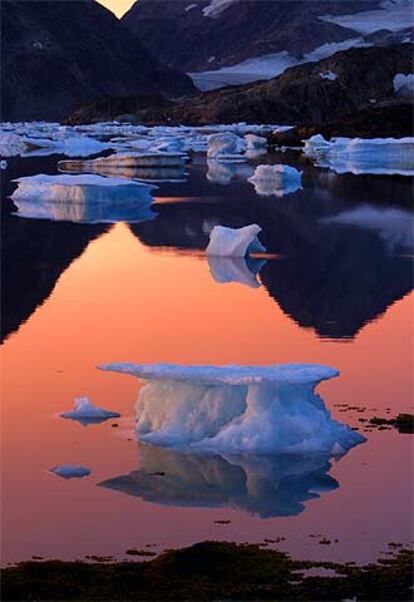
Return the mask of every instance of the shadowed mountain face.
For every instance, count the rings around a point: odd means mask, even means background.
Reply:
[[[286,51],[298,57],[326,43],[333,43],[359,36],[354,30],[317,19],[321,15],[350,13],[378,7],[379,1],[324,1],[292,0],[288,2],[277,0],[234,0],[226,3],[209,0],[184,1],[138,0],[121,20],[154,55],[169,65],[189,71],[200,71],[220,68],[224,65],[231,65],[252,57]],[[212,6],[220,4],[223,10],[211,10]]]
[[[139,95],[146,97],[153,95],[172,96],[193,91],[190,78],[160,64],[120,23],[112,13],[93,0],[73,0],[69,1],[49,0],[1,0],[1,43],[2,119],[15,121],[40,119],[59,120],[72,110],[76,103],[108,95],[115,96]]]
[[[338,176],[314,173],[306,182],[306,190],[292,194],[282,199],[262,198],[238,200],[237,197],[226,202],[214,203],[180,202],[154,205],[154,210],[159,214],[156,221],[133,225],[131,229],[141,241],[150,246],[205,249],[208,243],[208,233],[215,224],[236,227],[257,223],[262,227],[261,240],[269,252],[281,256],[277,259],[267,261],[260,271],[259,279],[268,292],[288,315],[301,326],[314,329],[319,336],[337,339],[354,337],[366,324],[379,316],[393,303],[407,294],[413,286],[412,265],[406,245],[410,245],[410,236],[397,236],[401,221],[393,225],[386,207],[379,205],[366,207],[365,203],[371,198],[406,199],[410,182],[405,178]],[[410,227],[412,218],[408,209],[396,209],[396,216]],[[353,223],[341,223],[341,215],[357,209]]]

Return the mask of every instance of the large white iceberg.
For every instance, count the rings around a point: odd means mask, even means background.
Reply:
[[[222,226],[215,226],[210,233],[210,240],[206,250],[207,256],[236,257],[242,258],[253,253],[260,253],[266,251],[265,247],[259,242],[258,235],[262,229],[256,224],[252,224],[241,228],[235,229]]]
[[[256,192],[261,195],[268,196],[273,195],[279,197],[289,194],[301,189],[301,183],[302,173],[295,168],[284,164],[268,165],[264,164],[257,167],[253,176],[248,180],[255,185]]]
[[[356,175],[363,174],[414,175],[414,137],[397,138],[381,138],[369,139],[336,137],[327,142],[322,136],[316,135],[305,141],[304,154],[314,159],[319,167],[327,167],[340,174],[351,172]]]
[[[139,468],[127,474],[105,480],[98,485],[155,503],[173,506],[197,507],[234,508],[266,518],[280,516],[294,516],[300,514],[305,508],[305,502],[309,500],[319,498],[322,493],[336,489],[339,483],[328,474],[331,467],[329,454],[252,454],[226,455],[191,453],[139,444]]]
[[[138,204],[150,204],[152,200],[152,192],[155,188],[149,185],[120,178],[108,178],[96,175],[50,175],[38,174],[38,175],[19,178],[13,181],[18,183],[18,187],[12,195],[12,199],[18,201],[33,201],[37,199],[44,202],[81,203],[89,202],[94,204],[105,203],[118,200],[134,201]]]
[[[338,371],[323,365],[291,364],[268,366],[200,366],[165,364],[146,365],[124,364],[106,364],[101,369],[133,375],[148,382],[140,389],[136,407],[136,431],[140,440],[156,445],[214,452],[230,452],[325,453],[339,457],[355,445],[364,441],[364,437],[347,426],[332,419],[322,399],[313,391],[318,383],[338,375]]]
[[[67,464],[69,465],[64,465],[56,466],[50,469],[50,473],[51,472],[56,475],[66,479],[77,478],[81,478],[90,475],[91,471],[87,468],[80,465],[71,465]]]
[[[116,418],[120,417],[120,413],[103,409],[92,404],[88,397],[75,398],[73,411],[67,411],[60,414],[60,416],[66,418],[78,421],[85,425],[95,423],[99,423],[112,418]]]
[[[244,160],[240,155],[245,150],[246,146],[245,140],[236,134],[229,132],[222,132],[213,134],[208,137],[208,147],[207,154],[208,158],[222,161],[231,160],[229,161]]]

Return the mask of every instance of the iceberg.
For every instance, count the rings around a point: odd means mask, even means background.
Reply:
[[[267,148],[267,139],[263,137],[253,134],[246,134],[245,137],[246,144],[247,148],[247,150],[254,150]]]
[[[257,253],[266,252],[265,247],[259,242],[258,235],[262,229],[256,224],[252,224],[241,228],[235,229],[217,225],[210,231],[210,240],[205,253],[210,256],[237,257],[242,258],[252,253]]]
[[[2,133],[0,136],[0,157],[10,157],[19,155],[25,152],[28,148],[22,137],[13,133]]]
[[[239,283],[252,288],[259,288],[260,284],[257,280],[257,275],[266,262],[265,260],[254,259],[249,257],[228,257],[208,256],[208,263],[213,279],[218,283]]]
[[[123,202],[134,201],[136,205],[145,203],[149,206],[152,200],[152,191],[156,188],[150,185],[119,178],[108,178],[96,175],[50,175],[38,174],[38,175],[19,178],[13,181],[18,183],[18,187],[11,197],[14,201],[32,201],[37,200],[45,202],[64,203],[70,202],[77,203],[107,203],[112,201]]]
[[[315,388],[320,382],[338,376],[338,370],[326,366],[307,364],[285,364],[269,366],[202,366],[163,364],[140,364],[116,363],[103,365],[100,369],[133,375],[147,382],[140,390],[136,406],[136,430],[139,440],[158,446],[218,453],[292,453],[296,454],[323,453],[338,457],[365,440],[363,436],[345,425],[333,420],[321,397],[315,393]]]
[[[103,487],[137,497],[149,502],[171,506],[223,508],[233,508],[265,518],[284,516],[295,516],[303,512],[307,501],[319,498],[321,494],[338,488],[338,482],[328,474],[331,467],[329,455],[270,454],[228,455],[192,453],[139,444],[139,468],[127,474],[108,479],[97,484]]]
[[[77,478],[81,478],[90,475],[91,471],[87,468],[79,465],[59,465],[61,466],[56,466],[50,469],[50,473],[51,472],[56,475],[66,479]]]
[[[207,158],[223,161],[244,161],[245,159],[239,155],[244,152],[246,144],[245,140],[236,134],[229,132],[221,132],[208,136],[207,142],[208,141]]]
[[[393,82],[394,90],[396,95],[409,98],[413,98],[414,94],[414,74],[412,73],[407,74],[399,73],[394,78]]]
[[[320,167],[327,167],[339,174],[350,173],[357,175],[364,174],[370,174],[401,175],[410,176],[414,175],[414,137],[407,137],[398,139],[392,138],[383,138],[369,139],[337,137],[328,142],[321,136],[314,136],[305,142],[304,154],[315,160],[316,164]]]
[[[279,197],[295,192],[302,188],[301,183],[302,173],[293,167],[282,164],[257,166],[254,175],[248,180],[254,185],[256,192],[260,195],[269,196],[273,195]]]
[[[78,421],[84,425],[100,423],[109,419],[120,417],[120,413],[106,410],[96,406],[91,403],[88,397],[75,398],[74,405],[74,410],[64,412],[60,414],[61,417]]]

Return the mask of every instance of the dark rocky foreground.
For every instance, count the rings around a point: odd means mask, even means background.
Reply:
[[[373,564],[360,567],[349,564],[306,562],[294,560],[284,553],[254,545],[239,545],[221,542],[203,542],[178,551],[169,551],[148,562],[92,563],[55,561],[39,562],[28,562],[2,570],[2,600],[109,600],[250,600],[329,601],[350,599],[384,601],[411,600],[412,567],[413,555],[409,550],[399,548],[397,544],[389,544],[397,553],[388,552],[389,555]],[[332,576],[307,576],[302,572],[312,568],[320,569],[321,574],[329,568]]]
[[[239,86],[232,86],[210,92],[196,94],[170,102],[141,105],[134,98],[124,104],[122,113],[128,113],[135,121],[151,124],[159,123],[197,125],[243,122],[252,123],[272,123],[313,126],[316,130],[322,125],[331,124],[332,130],[346,134],[347,128],[357,132],[365,130],[368,136],[373,132],[386,135],[409,135],[412,130],[412,99],[395,95],[393,81],[396,73],[412,73],[413,45],[408,43],[385,47],[356,48],[341,52],[320,61],[290,68],[284,73],[269,81]],[[117,117],[116,111],[95,103],[86,103],[70,116],[68,121],[73,124],[88,122]],[[321,77],[325,73],[333,73],[337,77],[333,80]]]
[[[60,120],[70,112],[78,102],[95,99],[105,95],[118,96],[134,94],[138,96],[174,96],[193,91],[194,87],[189,77],[162,65],[119,21],[112,13],[93,0],[1,0],[0,6],[1,38],[1,120]]]

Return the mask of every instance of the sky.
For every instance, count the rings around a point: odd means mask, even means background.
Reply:
[[[131,7],[135,0],[98,0],[99,2],[114,13],[115,13],[117,17],[121,17]]]

